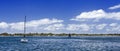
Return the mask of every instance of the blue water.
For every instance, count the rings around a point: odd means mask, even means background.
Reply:
[[[0,37],[0,51],[120,51],[120,37],[70,37],[72,38],[64,37],[28,37],[26,38],[30,41],[27,43],[21,43],[20,40],[22,37]]]

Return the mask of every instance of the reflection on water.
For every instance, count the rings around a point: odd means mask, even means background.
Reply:
[[[70,37],[72,38],[64,37],[26,37],[30,40],[29,41],[28,43],[20,43],[20,41],[21,37],[0,37],[0,51],[120,51],[120,37]]]

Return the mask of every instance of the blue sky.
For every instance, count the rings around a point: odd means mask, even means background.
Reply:
[[[44,32],[61,33],[119,33],[120,31],[120,22],[119,24],[120,18],[120,0],[0,0],[0,33],[6,32],[13,33],[22,33],[23,31],[23,23],[24,17],[26,14],[27,18],[27,32]]]

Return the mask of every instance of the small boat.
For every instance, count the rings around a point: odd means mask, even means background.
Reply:
[[[22,39],[21,40],[22,43],[27,43],[28,41],[28,39],[24,38]]]

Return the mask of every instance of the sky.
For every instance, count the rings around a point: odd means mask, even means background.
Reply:
[[[90,33],[88,34],[95,33],[120,33],[120,0],[0,0],[0,33],[8,32],[9,33],[23,33],[24,27],[23,25],[24,21],[24,17],[27,16],[26,29],[27,27],[27,33],[79,33],[77,34],[84,33]]]

